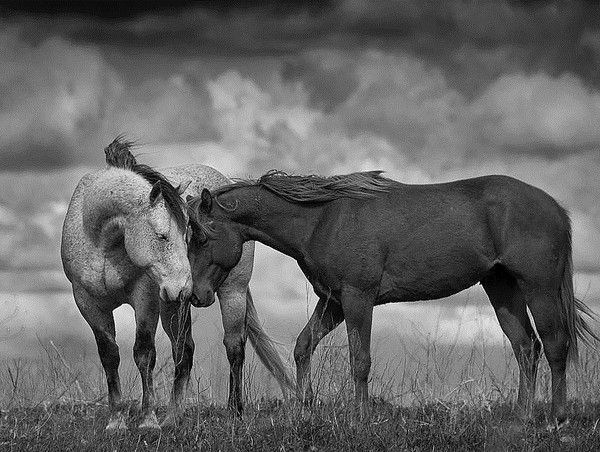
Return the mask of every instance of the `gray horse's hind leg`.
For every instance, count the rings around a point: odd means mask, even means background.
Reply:
[[[108,397],[110,414],[109,421],[105,430],[110,433],[127,430],[123,408],[121,404],[121,390],[118,369],[120,361],[119,349],[115,339],[115,327],[112,309],[103,311],[98,305],[98,301],[87,293],[83,288],[73,285],[73,292],[75,301],[82,315],[90,326],[94,334],[100,359],[105,372],[108,390]]]
[[[195,345],[191,333],[191,315],[189,303],[161,303],[160,313],[162,325],[171,342],[173,359],[175,364],[175,376],[167,415],[161,424],[162,427],[175,427],[181,413],[184,395],[189,379],[193,361],[193,357]],[[179,328],[182,319],[183,321],[183,327],[180,332]]]
[[[518,286],[515,278],[499,267],[494,273],[482,280],[482,284],[495,310],[500,326],[510,342],[519,366],[519,386],[517,403],[522,410],[525,418],[531,418],[533,410],[538,363],[541,355],[541,344],[532,326],[526,310],[526,301],[524,295]]]
[[[303,329],[297,339],[294,351],[294,358],[296,363],[297,373],[297,388],[299,400],[307,404],[312,404],[314,395],[311,380],[311,357],[319,342],[330,332],[341,323],[344,317],[341,307],[337,301],[331,300],[321,297],[318,301],[314,311],[309,321]]]
[[[229,409],[238,415],[242,413],[243,408],[242,397],[242,374],[245,355],[245,348],[247,336],[246,331],[246,297],[247,285],[242,286],[237,284],[226,287],[221,286],[218,292],[218,296],[220,304],[224,331],[224,337],[223,342],[225,346],[228,359],[230,366],[230,382],[228,404]]]

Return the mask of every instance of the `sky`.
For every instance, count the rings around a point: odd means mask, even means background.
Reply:
[[[60,233],[68,201],[77,181],[85,172],[103,167],[103,149],[118,133],[138,142],[139,161],[160,167],[191,163],[210,164],[229,177],[256,177],[273,168],[293,173],[328,175],[381,168],[387,176],[406,183],[431,183],[487,174],[508,174],[546,190],[570,211],[573,224],[576,293],[592,306],[600,308],[600,13],[596,2],[492,1],[349,0],[345,1],[204,2],[199,6],[190,2],[44,2],[0,1],[0,307],[7,333],[0,337],[2,354],[22,353],[23,337],[56,335],[67,322],[83,343],[93,343],[90,332],[76,310],[59,260]],[[470,343],[482,334],[491,341],[502,341],[502,334],[481,288],[475,288],[443,301],[389,306],[376,309],[375,330],[401,336],[433,331],[443,340]],[[252,284],[260,315],[269,331],[290,349],[315,299],[293,260],[266,248],[258,248]],[[131,326],[131,313],[119,310],[117,323]]]

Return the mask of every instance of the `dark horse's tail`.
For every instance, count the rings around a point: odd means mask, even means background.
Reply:
[[[600,343],[600,337],[593,330],[590,325],[582,316],[582,314],[595,321],[597,317],[593,311],[583,302],[575,297],[573,285],[573,270],[571,240],[571,233],[569,229],[566,254],[567,259],[560,288],[560,302],[561,306],[562,320],[565,326],[569,340],[568,361],[574,364],[578,363],[578,339],[591,346],[594,347],[595,343]]]

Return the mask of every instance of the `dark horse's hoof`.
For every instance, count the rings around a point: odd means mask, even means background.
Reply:
[[[561,417],[560,419],[555,418],[553,422],[551,422],[547,425],[546,430],[549,432],[557,432],[563,428],[568,426],[570,424],[570,420],[569,419],[565,417]]]

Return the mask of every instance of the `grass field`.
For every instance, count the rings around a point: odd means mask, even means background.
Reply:
[[[92,404],[53,404],[45,407],[29,408],[14,408],[3,413],[0,428],[0,449],[5,450],[246,450],[488,450],[600,450],[600,435],[597,431],[599,404],[571,404],[571,423],[558,433],[545,430],[547,406],[538,405],[536,419],[527,423],[517,421],[509,405],[492,403],[484,407],[440,402],[410,407],[398,407],[378,399],[372,402],[370,415],[361,417],[346,400],[335,403],[318,404],[310,412],[293,403],[266,402],[249,404],[242,419],[233,419],[223,407],[190,406],[177,430],[151,434],[139,433],[135,428],[135,407],[131,411],[131,427],[128,433],[112,437],[106,435],[103,430],[108,418],[105,406]],[[162,408],[158,413],[159,417],[165,412]]]
[[[517,370],[510,348],[446,345],[426,339],[405,348],[401,362],[390,362],[379,358],[376,349],[370,387],[373,398],[367,414],[357,412],[353,403],[347,361],[347,349],[340,334],[333,334],[316,352],[312,377],[319,402],[310,410],[295,402],[278,400],[275,383],[249,350],[245,368],[246,410],[241,418],[232,418],[224,407],[227,388],[227,363],[221,359],[207,363],[206,356],[196,362],[189,387],[186,413],[178,429],[154,434],[139,432],[136,427],[140,384],[137,370],[131,362],[122,362],[121,371],[124,397],[129,401],[129,432],[112,437],[105,434],[104,429],[108,419],[104,376],[95,356],[79,361],[65,358],[58,345],[40,342],[40,360],[15,359],[0,361],[1,396],[0,450],[108,450],[412,450],[541,450],[600,450],[600,404],[597,395],[600,379],[600,361],[595,352],[584,349],[579,368],[569,370],[569,424],[558,432],[547,430],[550,407],[550,377],[545,360],[540,366],[537,401],[534,420],[523,422],[513,404],[517,387]],[[159,350],[159,361],[155,374],[159,421],[164,415],[171,383],[172,367],[166,350]]]

